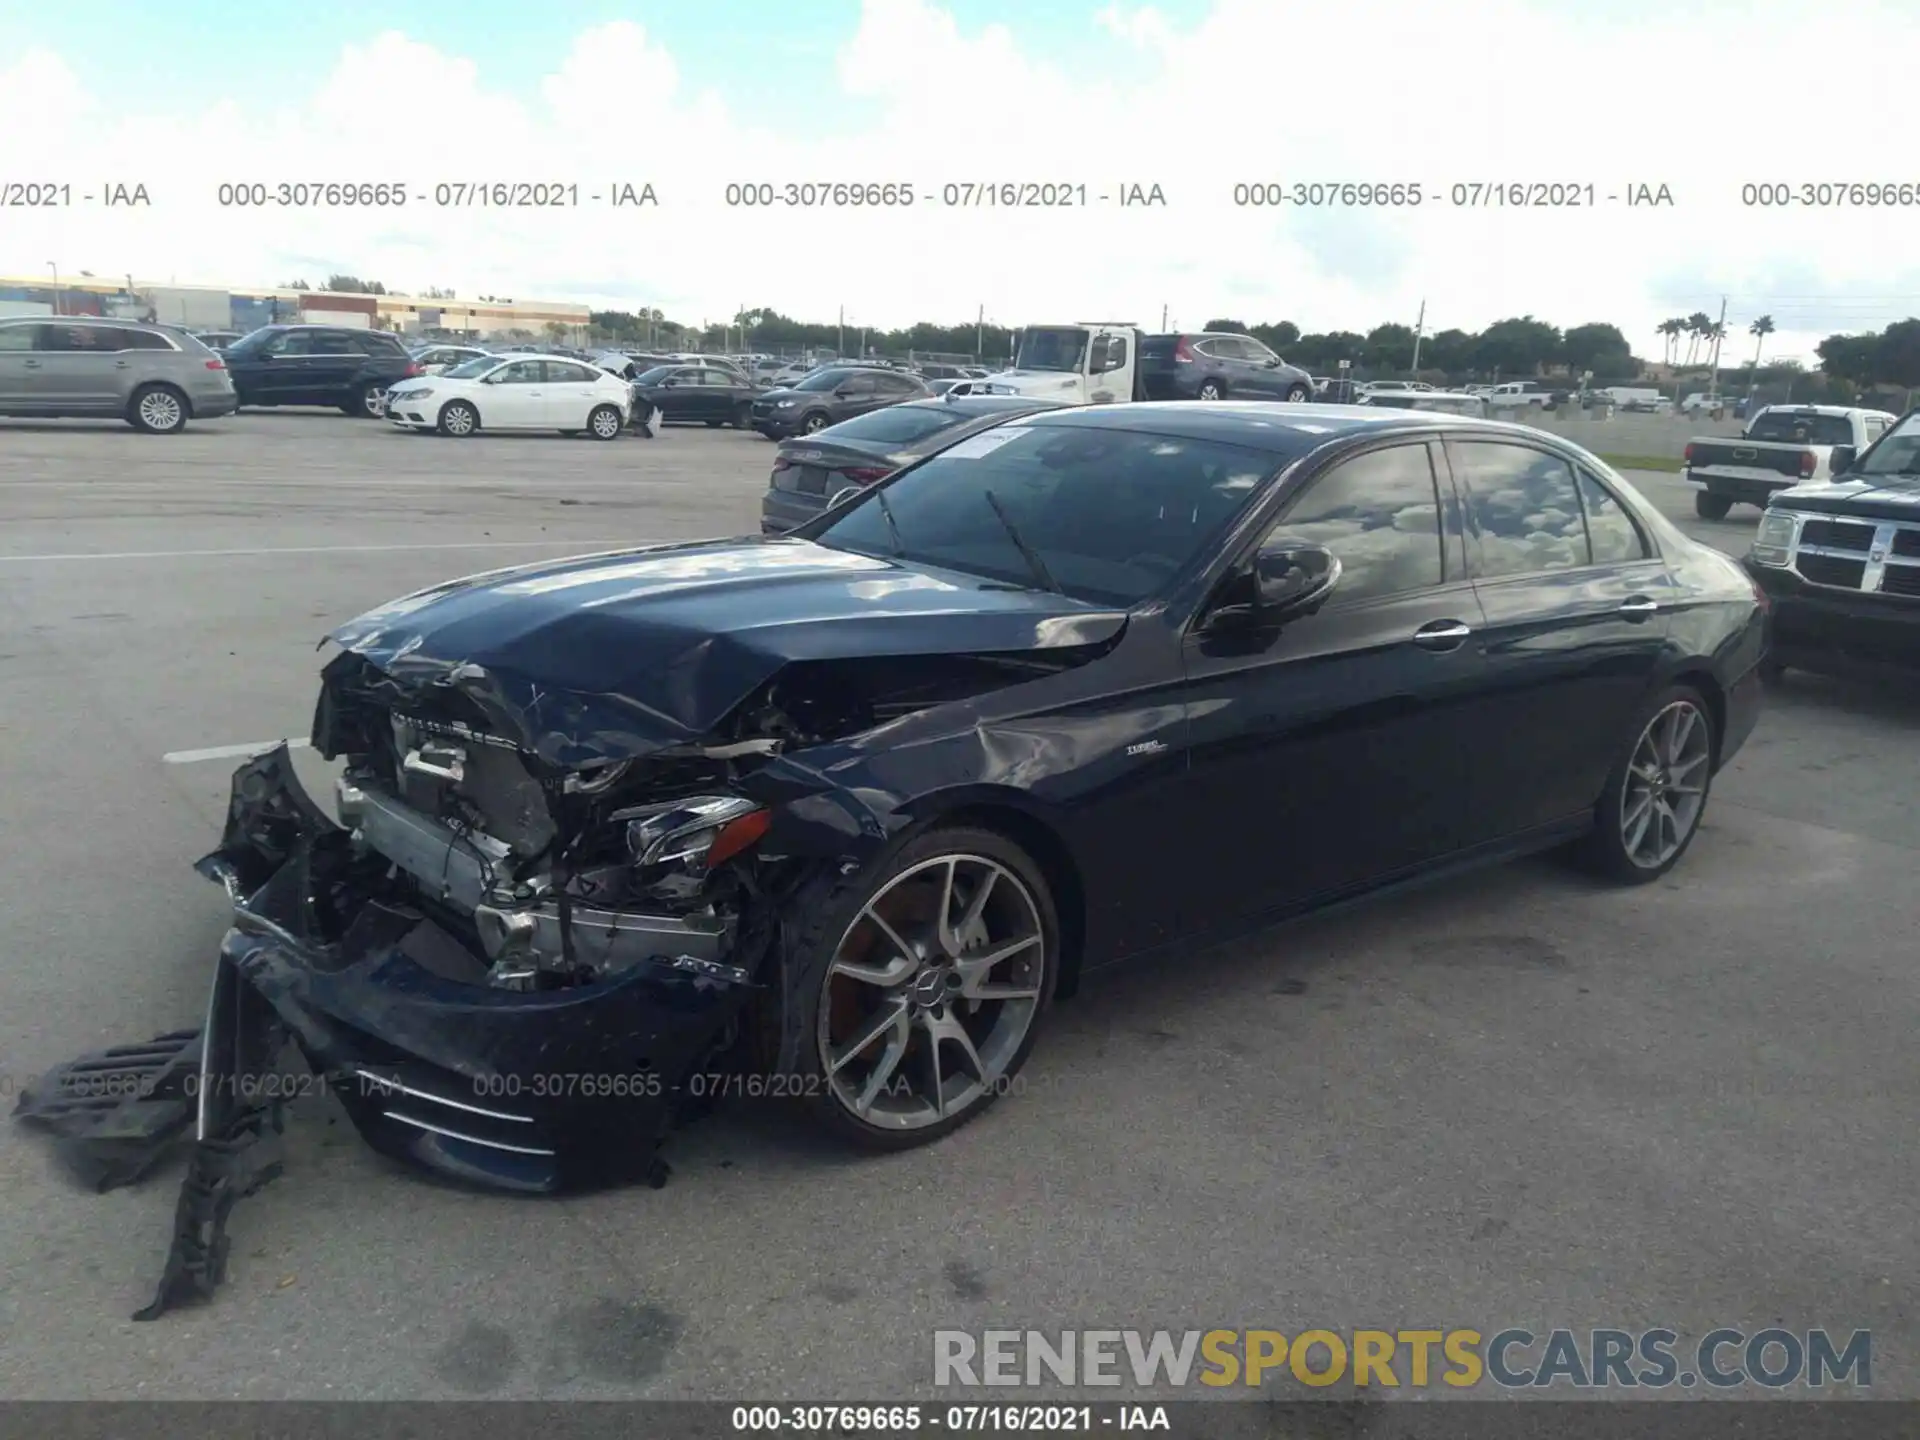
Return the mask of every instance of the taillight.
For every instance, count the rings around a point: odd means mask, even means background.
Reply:
[[[784,456],[778,456],[773,463],[773,471],[777,473],[781,471],[793,468],[793,462],[788,458]]]
[[[403,378],[410,378],[418,376],[424,373],[423,367],[418,362],[409,362],[403,374]]]
[[[1799,457],[1799,473],[1802,478],[1811,478],[1814,474],[1817,467],[1817,456],[1811,451],[1802,453]]]
[[[226,368],[222,359],[215,357],[204,362],[206,369],[214,371],[222,370]]]
[[[869,484],[881,479],[892,473],[888,467],[848,467],[840,471],[846,478],[860,484]]]
[[[1695,447],[1692,443],[1688,443],[1684,448],[1683,457],[1683,463],[1689,467],[1694,463],[1695,453]]]
[[[1173,359],[1178,363],[1191,363],[1194,358],[1194,351],[1188,339],[1181,337],[1177,342],[1173,354]]]

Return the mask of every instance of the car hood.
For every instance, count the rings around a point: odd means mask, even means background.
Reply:
[[[1777,492],[1770,500],[1771,506],[1798,511],[1858,515],[1868,518],[1920,519],[1920,476],[1885,476],[1870,478],[1862,477],[1813,482]]]
[[[1064,597],[828,548],[805,540],[766,537],[641,548],[531,565],[458,579],[383,605],[331,633],[330,640],[378,673],[379,684],[395,704],[423,702],[451,688],[477,706],[497,732],[557,767],[578,768],[711,739],[717,725],[784,667],[796,662],[967,654],[1011,655],[1105,645],[1125,629],[1127,614]]]

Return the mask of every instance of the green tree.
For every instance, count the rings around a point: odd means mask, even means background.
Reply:
[[[1688,337],[1686,364],[1690,366],[1694,364],[1696,352],[1701,342],[1713,325],[1711,317],[1704,312],[1697,311],[1682,320],[1683,333]]]
[[[1656,328],[1656,332],[1662,337],[1664,343],[1663,358],[1665,365],[1672,366],[1676,359],[1679,337],[1686,331],[1687,321],[1680,317],[1672,317],[1662,321]]]
[[[1752,363],[1752,370],[1758,372],[1762,350],[1766,336],[1775,333],[1776,325],[1771,315],[1761,315],[1748,326],[1748,333],[1756,337],[1756,346]]]
[[[1270,324],[1253,325],[1248,333],[1277,352],[1284,354],[1300,341],[1301,333],[1298,327],[1291,322],[1284,321]]]
[[[1435,333],[1422,344],[1422,360],[1428,368],[1446,373],[1450,377],[1465,377],[1472,374],[1475,349],[1479,338],[1459,328],[1449,328]]]
[[[1559,329],[1528,315],[1494,322],[1480,336],[1475,351],[1475,368],[1504,375],[1535,376],[1543,367],[1559,358],[1563,341]]]
[[[1593,322],[1567,329],[1562,342],[1562,354],[1570,369],[1576,372],[1592,371],[1595,376],[1611,379],[1636,379],[1640,370],[1625,335],[1613,324]]]
[[[1412,368],[1415,338],[1412,328],[1403,324],[1389,322],[1375,327],[1366,335],[1365,352],[1370,369],[1380,372],[1405,372]]]
[[[328,277],[323,289],[330,292],[381,295],[388,294],[382,282],[367,282],[355,276],[347,274],[336,274]]]
[[[1237,320],[1225,319],[1214,319],[1206,322],[1202,329],[1209,332],[1222,332],[1244,334],[1250,333],[1248,327],[1243,323]]]
[[[1881,337],[1876,334],[1858,335],[1829,335],[1816,348],[1823,375],[1859,386],[1872,385],[1879,377],[1876,372]]]
[[[1876,350],[1873,380],[1910,390],[1920,386],[1920,319],[1910,318],[1888,325],[1881,335]]]

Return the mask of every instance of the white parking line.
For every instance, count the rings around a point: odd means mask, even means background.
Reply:
[[[0,554],[0,562],[115,560],[166,558],[237,557],[342,553],[360,553],[553,547],[577,548],[591,541],[551,539],[547,540],[501,541],[259,548],[203,549],[139,552],[84,552],[14,555]]]
[[[189,764],[216,760],[248,758],[265,752],[284,742],[290,749],[306,747],[311,743],[307,740],[289,739],[284,741],[272,740],[166,753],[162,758],[167,764]]]

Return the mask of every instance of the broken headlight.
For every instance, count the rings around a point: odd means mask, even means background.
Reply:
[[[659,805],[620,811],[612,818],[626,821],[626,844],[636,864],[642,868],[670,866],[683,870],[710,870],[750,848],[765,834],[771,820],[770,813],[750,800],[734,796],[695,796]]]

